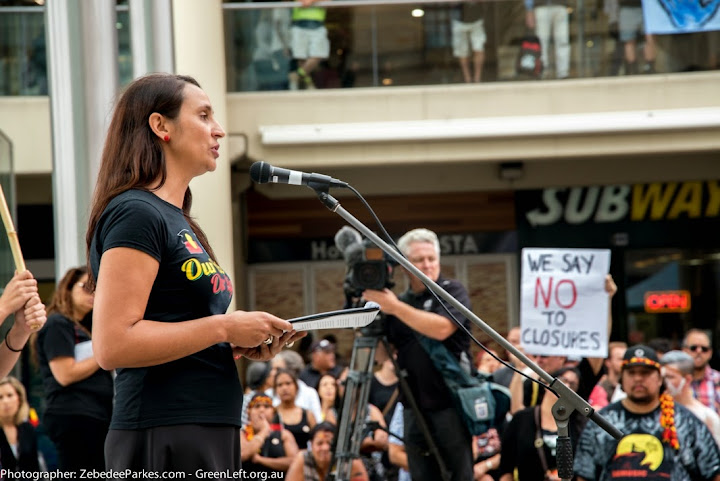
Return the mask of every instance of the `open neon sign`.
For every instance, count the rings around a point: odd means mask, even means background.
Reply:
[[[691,296],[689,291],[683,290],[675,291],[649,291],[645,293],[644,300],[644,304],[645,312],[652,313],[679,313],[688,312],[691,307]]]

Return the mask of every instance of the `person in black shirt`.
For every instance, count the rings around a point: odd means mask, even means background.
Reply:
[[[559,479],[557,470],[556,451],[558,433],[552,409],[558,398],[552,393],[546,393],[541,402],[537,405],[523,409],[515,414],[502,435],[502,450],[499,469],[500,481],[512,481],[516,469],[518,481],[531,481],[543,479],[547,481]],[[586,362],[581,369],[566,367],[552,373],[553,378],[557,378],[574,391],[579,393],[581,386],[594,386],[600,378],[600,373],[595,373]],[[575,411],[571,416],[569,422],[569,433],[573,448],[577,445],[577,441],[587,419]]]
[[[671,395],[664,392],[662,369],[656,351],[642,344],[627,348],[623,361],[620,382],[627,397],[603,408],[599,413],[611,425],[616,427],[624,436],[618,441],[595,423],[588,422],[579,439],[574,459],[574,472],[578,481],[628,481],[640,479],[667,479],[675,481],[706,480],[720,480],[720,451],[706,425],[683,406],[675,403]]]
[[[395,371],[395,367],[393,361],[389,356],[395,356],[394,352],[391,354],[380,352],[377,354],[387,358],[380,364],[380,368],[374,372],[370,385],[368,401],[379,409],[383,414],[386,425],[389,426],[399,394],[399,379]],[[384,350],[383,345],[379,344],[377,350]]]
[[[202,229],[190,215],[192,195],[188,185],[192,179],[216,168],[221,138],[226,134],[215,118],[211,102],[196,80],[187,76],[157,73],[138,78],[128,85],[117,104],[108,131],[91,208],[86,243],[96,297],[93,321],[95,355],[102,368],[117,369],[115,406],[106,445],[107,467],[117,471],[132,470],[214,471],[239,470],[242,389],[233,357],[245,356],[252,360],[269,360],[287,344],[304,336],[295,332],[290,323],[266,312],[228,311],[234,289],[229,275],[220,265]]]
[[[309,440],[309,431],[318,423],[312,412],[297,405],[295,401],[298,390],[298,379],[292,371],[285,369],[279,369],[275,375],[273,390],[281,402],[276,409],[283,426],[293,435],[300,449],[305,449]]]
[[[100,368],[92,348],[90,330],[82,323],[93,308],[94,296],[89,288],[87,267],[81,266],[68,270],[59,283],[48,308],[49,318],[46,325],[37,335],[37,352],[46,400],[44,423],[50,438],[57,448],[60,470],[77,471],[81,468],[103,470],[105,466],[103,448],[112,412],[113,384],[111,373]]]
[[[469,338],[457,327],[448,314],[417,277],[409,276],[410,288],[399,297],[387,288],[382,291],[367,290],[362,293],[364,299],[378,303],[387,316],[385,326],[387,339],[396,347],[399,367],[407,371],[408,385],[423,414],[439,451],[452,475],[451,480],[458,481],[472,479],[473,473],[471,436],[455,407],[453,400],[442,376],[418,340],[420,334],[442,342],[445,346],[461,363],[466,362],[469,369]],[[415,229],[402,236],[398,242],[399,248],[411,263],[465,306],[470,308],[469,296],[465,288],[457,281],[442,278],[440,274],[440,250],[437,235],[426,229]],[[404,412],[404,435],[411,475],[414,481],[436,481],[442,477],[434,457],[422,455],[428,450],[423,434],[418,425],[414,411],[408,408]],[[448,305],[448,310],[469,330],[470,322],[454,308]]]
[[[310,349],[310,363],[305,366],[299,373],[297,378],[309,386],[317,386],[320,378],[323,374],[329,373],[337,378],[342,370],[342,367],[338,366],[336,360],[336,347],[334,343],[327,339],[323,339],[313,342]]]

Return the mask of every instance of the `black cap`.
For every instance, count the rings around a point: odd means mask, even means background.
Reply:
[[[310,349],[310,353],[319,350],[330,352],[335,350],[335,345],[327,339],[323,339],[313,343]]]
[[[622,364],[622,368],[637,366],[643,366],[653,368],[660,370],[660,364],[659,359],[655,350],[648,346],[644,345],[636,345],[628,348],[625,353]]]

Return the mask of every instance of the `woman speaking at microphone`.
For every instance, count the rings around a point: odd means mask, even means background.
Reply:
[[[201,227],[189,216],[192,198],[189,185],[193,178],[215,170],[224,131],[215,118],[210,100],[195,79],[183,75],[153,74],[134,80],[119,99],[108,130],[91,210],[86,242],[92,279],[95,283],[95,298],[93,342],[98,362],[104,369],[117,369],[115,406],[105,447],[107,468],[115,470],[235,471],[240,470],[240,439],[242,391],[233,358],[243,355],[254,360],[270,360],[285,344],[301,337],[288,322],[266,312],[227,312],[234,287],[227,272],[221,267]]]

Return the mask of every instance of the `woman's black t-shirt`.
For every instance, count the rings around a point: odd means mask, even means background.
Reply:
[[[273,430],[267,438],[262,446],[259,454],[264,457],[271,458],[278,458],[285,457],[286,455],[282,438],[282,431],[277,431]],[[243,461],[242,466],[243,470],[247,472],[283,473],[283,475],[278,476],[278,478],[284,477],[284,471],[278,471],[261,464],[250,461]]]
[[[383,385],[374,375],[371,379],[371,383],[369,393],[368,402],[377,407],[380,411],[384,411],[388,403],[393,397],[395,391],[399,389],[399,382],[397,381],[389,385]],[[389,426],[398,397],[396,395],[392,405],[387,410],[387,414],[384,415],[386,426]]]
[[[136,249],[150,255],[160,263],[147,304],[144,319],[162,322],[180,322],[225,313],[232,297],[233,285],[227,273],[209,257],[184,217],[182,210],[147,191],[131,190],[114,197],[101,216],[91,244],[90,261],[93,274],[97,280],[102,253],[110,249],[120,247]],[[233,359],[231,346],[227,343],[220,343],[178,360],[146,368],[122,368],[117,370],[115,405],[110,429],[142,429],[157,426],[183,424],[213,424],[241,426],[242,389]]]
[[[306,449],[310,438],[309,433],[311,429],[307,415],[307,410],[303,409],[301,419],[298,424],[289,424],[283,423],[284,428],[288,430],[294,437],[299,448],[300,449]]]
[[[39,331],[37,340],[39,367],[43,382],[43,387],[47,402],[45,412],[50,414],[63,415],[82,415],[108,422],[112,414],[113,380],[110,372],[99,369],[87,378],[65,386],[60,385],[52,374],[49,364],[52,360],[61,357],[69,357],[76,358],[75,345],[90,341],[90,337],[84,329],[58,312],[50,315],[44,328]]]

